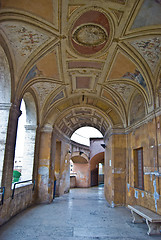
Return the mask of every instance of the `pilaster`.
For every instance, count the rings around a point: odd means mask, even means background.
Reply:
[[[38,202],[44,203],[46,202],[50,203],[53,198],[52,199],[51,182],[51,177],[50,179],[51,171],[51,153],[52,133],[53,129],[52,126],[48,125],[46,125],[41,129],[40,136],[40,143],[39,154],[38,173],[38,180],[37,184],[38,190]]]

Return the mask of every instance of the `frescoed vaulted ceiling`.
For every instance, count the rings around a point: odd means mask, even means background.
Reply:
[[[160,107],[161,65],[161,0],[84,0],[80,1],[76,0],[24,0],[1,0],[0,11],[0,40],[7,56],[10,56],[12,64],[11,70],[14,83],[14,90],[12,94],[12,102],[22,98],[27,91],[34,95],[38,113],[38,121],[40,125],[50,124],[63,134],[69,138],[77,128],[83,126],[93,126],[100,130],[104,135],[111,129],[124,130],[135,125],[138,121],[142,121],[155,110]]]

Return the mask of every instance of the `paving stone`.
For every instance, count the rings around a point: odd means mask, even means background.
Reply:
[[[103,189],[102,187],[92,187],[94,188],[82,189],[72,189],[69,193],[57,198],[55,198],[52,204],[43,204],[34,206],[26,210],[14,217],[7,223],[0,227],[0,240],[13,240],[17,239],[24,240],[89,240],[95,239],[104,240],[148,240],[161,239],[161,236],[148,236],[147,233],[148,229],[146,223],[136,224],[131,223],[132,218],[131,213],[126,207],[119,207],[111,208],[109,204],[105,199]]]

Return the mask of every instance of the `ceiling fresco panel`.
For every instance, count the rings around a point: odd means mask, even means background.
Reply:
[[[0,45],[0,105],[6,103],[10,103],[11,97],[11,76],[10,74],[8,60],[6,55],[2,47]]]
[[[113,64],[112,68],[110,72],[110,74],[108,78],[110,80],[114,79],[118,79],[124,76],[127,72],[131,73],[135,71],[136,67],[136,66],[128,57],[123,54],[119,52],[116,57]]]
[[[24,81],[23,82],[23,86],[25,86],[28,82],[34,78],[39,77],[41,77],[41,73],[37,67],[38,66],[34,65],[31,70],[30,70],[26,76]]]
[[[131,42],[131,44],[142,56],[148,64],[153,73],[157,65],[160,61],[161,57],[161,36],[154,36],[152,37],[145,37],[141,39],[136,40]]]
[[[55,0],[24,0],[1,0],[0,25],[2,34],[0,40],[6,40],[5,51],[14,63],[8,66],[13,66],[11,77],[17,81],[15,85],[18,96],[21,96],[28,91],[35,93],[40,107],[40,124],[49,123],[59,129],[61,133],[69,137],[76,128],[87,125],[93,126],[100,130],[103,134],[107,134],[110,128],[118,128],[127,127],[127,119],[129,124],[134,124],[143,119],[146,114],[150,114],[155,111],[155,97],[154,93],[157,87],[154,87],[159,75],[159,65],[161,62],[161,34],[159,35],[161,20],[161,0],[103,0],[85,1],[71,0],[67,1]],[[6,10],[10,7],[10,11]]]
[[[130,124],[132,124],[142,119],[145,115],[145,105],[143,97],[139,94],[137,94],[134,98],[131,105],[130,114]]]
[[[16,61],[16,65],[18,70],[22,67],[25,62],[33,52],[50,38],[50,36],[35,28],[22,22],[22,23],[12,21],[8,21],[8,22],[1,23],[0,26],[3,30],[8,38],[14,54]]]
[[[56,102],[61,99],[63,99],[65,95],[64,96],[64,91],[62,91],[58,93],[51,102],[50,105],[54,104]]]
[[[107,43],[107,41],[108,43],[110,32],[111,34],[109,21],[105,15],[101,12],[93,10],[91,10],[84,13],[77,19],[72,28],[70,40],[73,47],[78,53],[88,55],[96,53],[103,49]]]
[[[32,85],[32,86],[36,91],[39,97],[40,108],[40,110],[46,98],[49,97],[50,94],[60,86],[60,85],[54,83],[48,82],[38,82]]]
[[[23,86],[29,82],[31,80],[35,78],[41,77],[42,78],[53,78],[55,80],[59,80],[59,72],[58,68],[57,57],[55,51],[53,51],[44,57],[39,60],[32,68],[28,73],[23,83]]]
[[[159,0],[144,0],[144,1],[141,7],[137,16],[136,17],[134,22],[132,26],[132,29],[148,26],[155,25],[160,25],[161,23],[161,1]]]
[[[133,86],[127,84],[115,83],[117,84],[113,83],[109,85],[111,86],[109,87],[111,87],[121,95],[121,96],[124,100],[126,104],[127,104],[135,89]]]
[[[43,76],[46,77],[57,79],[59,79],[59,78],[58,62],[57,61],[58,57],[55,51],[54,51],[50,53],[44,57],[39,60],[36,65],[37,65],[37,67]]]
[[[113,79],[118,79],[122,80],[127,79],[131,80],[139,84],[147,91],[147,86],[144,78],[142,74],[138,69],[136,65],[127,57],[123,54],[122,53],[118,53],[112,68],[111,71],[110,75],[109,75],[108,79],[112,80]]]

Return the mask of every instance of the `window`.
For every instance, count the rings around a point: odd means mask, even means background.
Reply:
[[[142,190],[144,189],[144,179],[143,164],[143,148],[139,148],[134,150],[134,187],[135,187]]]

